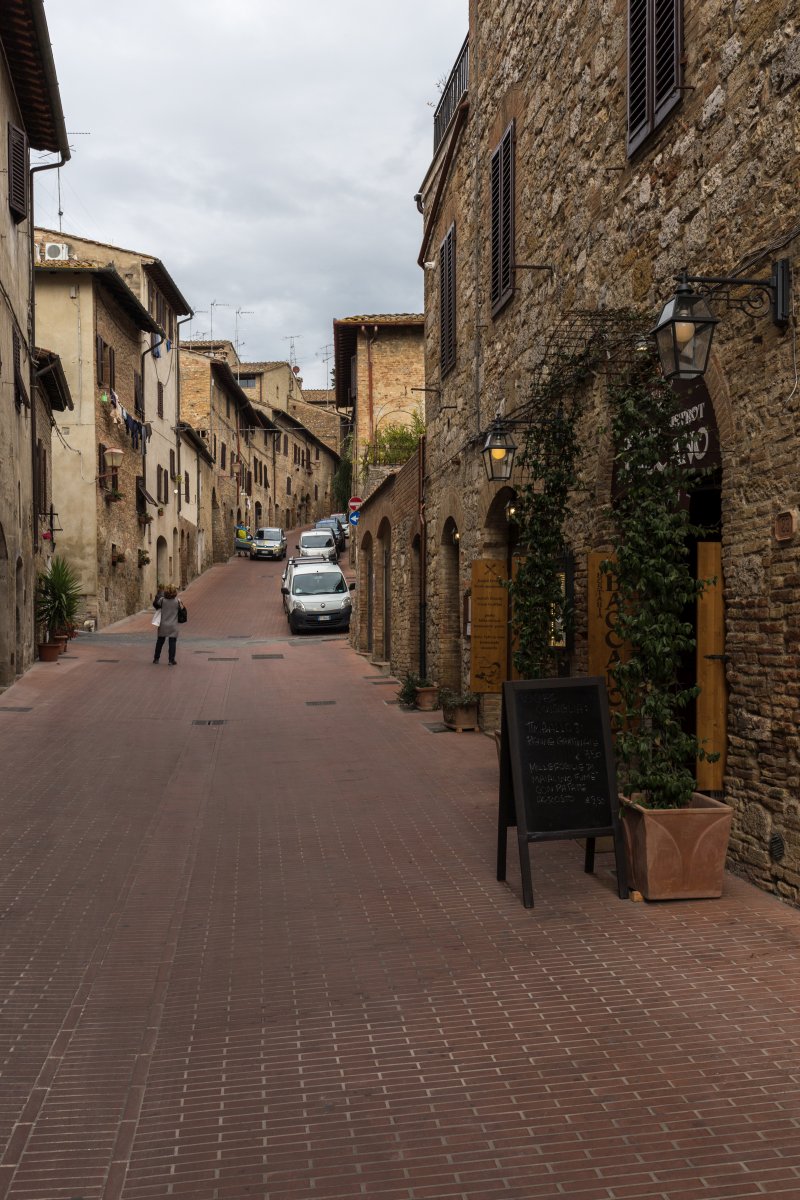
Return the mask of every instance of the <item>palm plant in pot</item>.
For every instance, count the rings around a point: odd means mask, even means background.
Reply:
[[[719,897],[733,812],[725,804],[695,791],[695,760],[719,757],[686,730],[686,711],[700,690],[682,681],[682,666],[696,646],[690,608],[713,580],[694,579],[689,560],[689,539],[700,532],[691,525],[685,498],[697,477],[687,453],[691,433],[676,420],[682,401],[648,361],[610,384],[608,391],[618,482],[611,510],[615,526],[614,555],[602,568],[614,577],[618,599],[617,633],[627,650],[613,670],[622,702],[617,718],[616,751],[622,788],[622,816],[632,885],[648,899]]]
[[[82,593],[77,573],[63,557],[55,555],[52,559],[47,569],[39,573],[36,586],[35,607],[37,624],[44,636],[38,647],[38,655],[41,661],[55,661],[62,649],[57,638],[59,634],[66,634],[74,628]]]

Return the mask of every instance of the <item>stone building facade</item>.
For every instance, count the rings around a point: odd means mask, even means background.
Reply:
[[[149,436],[139,406],[141,368],[142,334],[160,336],[161,330],[113,267],[97,268],[66,261],[36,268],[36,322],[43,339],[60,355],[75,408],[58,416],[60,435],[53,445],[53,495],[63,532],[59,533],[59,549],[78,572],[82,585],[84,619],[102,627],[147,606],[155,590],[155,573],[150,571],[149,522],[145,520]],[[123,458],[117,467],[105,456],[108,449],[120,449]]]
[[[423,450],[422,445],[408,462],[388,475],[372,490],[359,510],[359,521],[354,531],[358,546],[355,602],[351,622],[351,640],[356,649],[376,662],[388,663],[393,674],[401,677],[409,673],[425,676],[426,672],[424,639],[420,637],[424,622],[424,540],[422,536],[421,505]]]
[[[373,461],[375,441],[382,428],[392,425],[411,427],[415,416],[424,419],[425,407],[424,316],[415,314],[392,314],[348,317],[334,320],[333,329],[336,376],[336,405],[339,410],[349,413],[352,436],[353,486],[356,493],[363,494],[368,466]]]
[[[36,576],[46,565],[52,545],[52,531],[43,516],[50,511],[51,430],[49,406],[43,390],[37,386],[37,372],[52,364],[46,353],[38,362],[35,347],[48,345],[37,336],[32,298],[31,228],[33,217],[33,179],[30,149],[59,155],[50,165],[64,165],[70,154],[42,0],[9,0],[0,7],[0,281],[0,559],[0,688],[14,682],[34,661],[36,635],[34,613]]]
[[[798,0],[728,5],[715,0],[650,6],[641,0],[521,6],[509,0],[471,0],[469,32],[436,114],[435,154],[420,191],[424,230],[418,265],[425,266],[427,459],[424,481],[427,542],[427,638],[430,669],[440,683],[475,686],[479,642],[474,607],[490,576],[513,570],[514,528],[508,517],[520,476],[503,486],[488,483],[480,453],[495,413],[520,418],[536,375],[564,349],[588,344],[599,328],[612,331],[619,312],[635,309],[647,315],[646,335],[684,265],[693,275],[770,278],[772,261],[788,257],[796,273],[800,243],[800,45]],[[784,327],[727,305],[720,291],[712,302],[719,318],[709,371],[685,404],[698,417],[697,442],[711,469],[701,512],[718,589],[720,624],[713,654],[697,653],[713,662],[722,703],[709,730],[722,759],[706,790],[722,795],[735,811],[731,851],[737,869],[782,896],[800,900],[800,736],[797,731],[800,678],[798,418],[800,414],[795,317]],[[592,658],[596,561],[608,552],[612,459],[601,369],[588,392],[581,431],[583,491],[574,498],[570,543],[574,568],[576,640],[564,668],[574,675],[597,670]],[[483,668],[482,724],[497,724],[499,683],[509,672],[509,646],[498,643],[494,669]],[[659,74],[652,72],[655,45],[661,47]]]

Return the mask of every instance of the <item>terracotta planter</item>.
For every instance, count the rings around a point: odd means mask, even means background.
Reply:
[[[622,824],[626,848],[630,885],[648,900],[716,898],[722,895],[725,863],[733,811],[724,803],[694,792],[690,805],[682,809],[647,809],[625,797],[620,797]]]
[[[37,652],[39,661],[44,662],[56,662],[60,656],[61,650],[59,643],[52,640],[51,642],[41,643],[37,645]]]
[[[426,711],[434,711],[438,706],[438,686],[416,687],[416,706],[419,710]]]
[[[466,730],[475,730],[478,724],[477,703],[466,705],[459,705],[443,708],[443,721],[450,728],[458,732]]]
[[[51,638],[51,642],[57,645],[59,649],[59,653],[62,654],[66,652],[68,641],[69,640],[66,634],[62,635],[57,634]]]

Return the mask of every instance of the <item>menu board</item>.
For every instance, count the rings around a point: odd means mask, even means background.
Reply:
[[[506,682],[503,686],[500,798],[498,832],[498,879],[505,879],[506,828],[516,825],[520,848],[524,904],[530,908],[533,903],[528,842],[580,838],[588,838],[585,869],[591,871],[594,865],[594,838],[611,835],[614,840],[620,896],[627,895],[606,689],[602,677]]]

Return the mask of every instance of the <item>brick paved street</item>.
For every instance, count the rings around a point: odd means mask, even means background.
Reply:
[[[494,879],[497,764],[490,738],[428,731],[435,714],[405,713],[392,703],[394,688],[341,638],[290,638],[279,605],[279,565],[235,559],[190,586],[176,669],[151,664],[153,631],[146,613],[74,643],[59,665],[38,665],[0,698],[2,782],[0,1200],[211,1198],[435,1200],[714,1200],[800,1194],[800,914],[730,877],[723,901],[655,906],[618,901],[606,855],[593,878],[583,875],[581,847],[568,841],[533,850],[536,909],[522,909],[516,872],[507,887]]]

